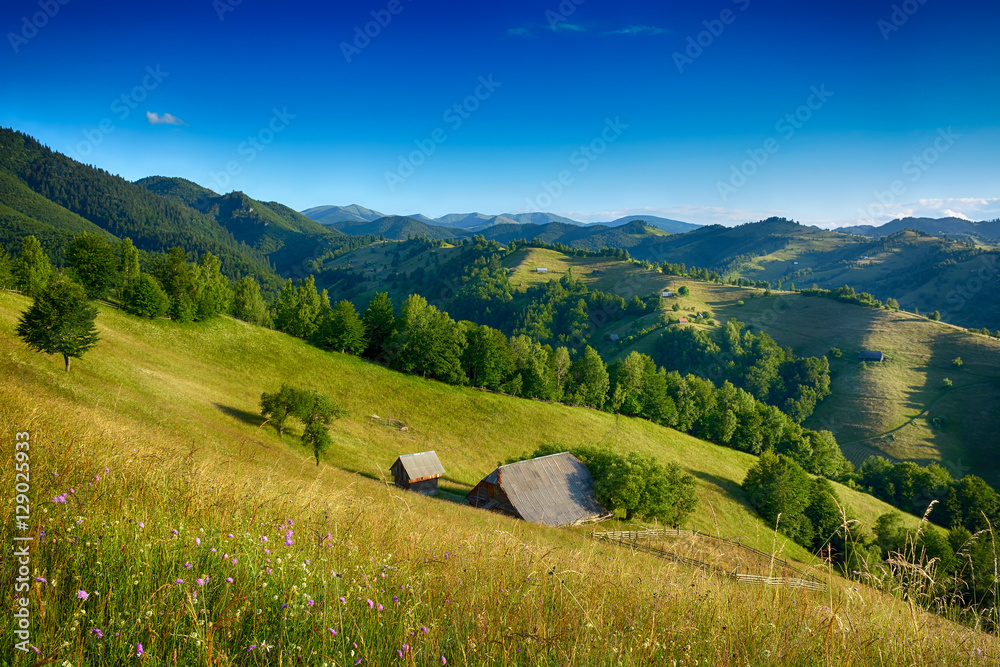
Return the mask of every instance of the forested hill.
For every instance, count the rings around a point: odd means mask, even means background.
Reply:
[[[286,206],[273,202],[260,202],[239,191],[221,195],[184,179],[155,176],[138,180],[137,184],[163,197],[192,208],[211,217],[238,241],[267,256],[276,272],[281,275],[298,275],[306,272],[306,264],[324,254],[344,234],[316,222]]]
[[[100,169],[82,164],[51,150],[25,134],[0,127],[0,168],[16,177],[36,193],[119,238],[130,237],[138,248],[150,251],[161,251],[175,246],[196,253],[210,252],[219,257],[225,272],[231,276],[251,274],[270,283],[274,276],[264,254],[240,242],[227,230],[210,217],[194,209],[159,196],[138,185]],[[38,222],[65,229],[65,221],[39,213]]]

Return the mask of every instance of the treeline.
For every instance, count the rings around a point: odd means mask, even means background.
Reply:
[[[868,292],[857,293],[852,287],[845,285],[837,290],[829,290],[820,288],[816,286],[809,288],[800,290],[800,294],[807,296],[830,298],[841,302],[854,304],[871,308],[881,308],[885,305]],[[895,308],[898,309],[898,303],[891,299],[890,302],[895,303]]]
[[[923,522],[916,531],[907,530],[899,511],[880,515],[870,533],[864,533],[854,516],[826,479],[810,477],[796,462],[782,455],[766,451],[749,471],[742,485],[759,514],[796,542],[840,565],[847,576],[863,576],[874,586],[884,581],[903,582],[911,599],[932,608],[957,602],[966,607],[991,607],[995,605],[997,544],[992,527],[1000,517],[1000,496],[978,477],[968,475],[957,481],[940,466],[932,465],[923,469],[911,463],[892,464],[878,456],[868,460],[856,473],[871,494],[946,527],[946,531]],[[878,571],[892,572],[893,577],[881,577]]]
[[[778,408],[799,424],[812,414],[818,402],[830,394],[830,367],[826,357],[797,357],[790,348],[782,348],[765,332],[754,334],[741,323],[730,319],[714,337],[706,331],[689,327],[667,329],[658,339],[655,346],[655,359],[667,369],[730,382],[754,396],[758,400]]]

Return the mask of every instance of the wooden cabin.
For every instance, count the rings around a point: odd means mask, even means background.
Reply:
[[[501,466],[484,478],[466,497],[473,507],[491,510],[524,520],[550,526],[563,526],[598,521],[612,516],[593,494],[593,483],[589,470],[569,451]]]
[[[390,468],[396,486],[426,495],[436,495],[438,491],[438,479],[443,476],[445,471],[434,450],[426,452],[400,456]]]

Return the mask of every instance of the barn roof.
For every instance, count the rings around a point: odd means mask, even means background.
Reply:
[[[564,452],[501,466],[483,480],[500,486],[520,516],[525,520],[551,526],[560,526],[574,523],[606,514],[607,510],[593,497],[593,485],[590,472],[578,459],[568,452]]]
[[[426,452],[405,455],[401,455],[393,466],[399,464],[405,472],[409,482],[435,477],[439,477],[443,475],[445,471],[434,450]]]
[[[884,355],[881,351],[867,350],[862,350],[859,355],[859,360],[866,361],[881,361],[884,359]]]

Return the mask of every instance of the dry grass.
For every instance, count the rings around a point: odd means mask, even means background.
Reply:
[[[25,298],[0,294],[0,423],[6,443],[19,431],[31,432],[32,530],[42,539],[33,551],[31,596],[34,622],[31,642],[44,657],[79,665],[112,665],[134,660],[140,642],[147,659],[159,664],[355,664],[454,664],[594,665],[613,664],[988,664],[999,656],[996,639],[913,609],[906,603],[832,577],[827,594],[742,587],[588,539],[587,530],[549,529],[388,488],[377,479],[397,453],[436,447],[456,488],[489,471],[495,461],[548,440],[612,441],[679,461],[700,476],[701,524],[728,535],[761,531],[759,544],[771,545],[773,534],[758,526],[731,489],[752,458],[631,419],[611,434],[614,417],[591,411],[488,395],[400,376],[359,360],[321,352],[281,335],[227,320],[201,325],[147,322],[102,309],[99,321],[103,342],[66,375],[54,360],[30,352],[10,335]],[[345,403],[350,415],[335,426],[336,452],[319,468],[289,438],[283,442],[252,415],[259,392],[284,378],[327,391]],[[368,422],[367,414],[391,412],[414,427],[407,434]],[[9,541],[14,507],[5,503],[3,523]],[[5,479],[12,478],[12,455],[0,458]],[[3,620],[4,636],[11,636],[10,613]],[[12,664],[32,664],[35,654]]]

